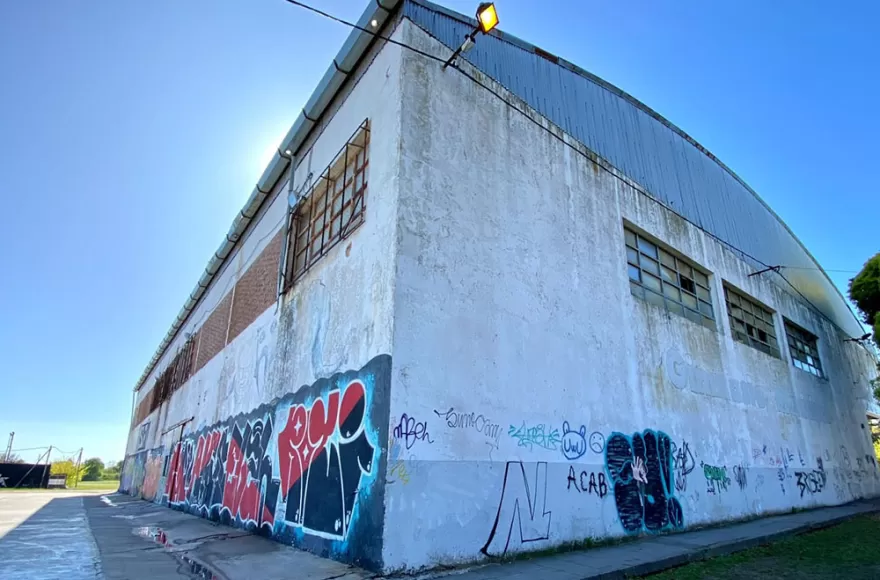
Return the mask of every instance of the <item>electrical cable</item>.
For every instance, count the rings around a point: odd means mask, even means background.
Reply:
[[[497,98],[510,108],[521,114],[525,118],[582,157],[592,162],[608,174],[632,188],[639,193],[670,211],[705,234],[734,251],[765,267],[772,266],[719,237],[660,201],[633,181],[622,178],[612,167],[606,167],[603,159],[597,155],[597,159],[593,159],[574,146],[560,135],[553,131],[509,101],[501,94],[458,66],[454,63],[447,68],[452,68]],[[370,34],[378,39],[407,49],[415,53],[440,63],[447,63],[444,59],[426,52],[330,14],[297,0],[285,0],[285,2],[302,8],[341,24]],[[776,273],[818,314],[842,331],[838,325],[826,315],[781,273]],[[859,319],[847,304],[847,309],[861,327]],[[821,267],[814,270],[824,271]]]

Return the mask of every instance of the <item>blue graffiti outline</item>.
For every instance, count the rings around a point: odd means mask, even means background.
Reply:
[[[618,517],[622,526],[627,534],[637,534],[641,532],[657,533],[672,529],[680,530],[685,528],[684,517],[680,502],[675,493],[673,455],[671,451],[671,445],[672,439],[665,432],[646,429],[630,436],[619,432],[612,432],[606,440],[604,452],[605,466],[608,477],[609,485],[614,492],[615,506],[618,510]],[[668,521],[662,526],[656,529],[651,529],[645,525],[644,504],[642,504],[642,515],[639,527],[631,530],[627,528],[620,517],[618,503],[618,483],[622,485],[631,485],[634,480],[634,461],[636,457],[632,438],[637,435],[644,441],[650,435],[655,439],[655,443],[658,447],[658,463],[662,460],[659,456],[660,443],[664,438],[670,442],[670,449],[665,460],[669,463],[667,471],[668,477],[659,477],[664,497],[667,501]],[[608,454],[616,437],[623,438],[633,454],[632,458],[621,463],[617,478],[612,472],[609,462]],[[638,481],[640,497],[644,497],[647,504],[653,505],[656,501],[652,494],[644,492],[645,483]],[[673,510],[677,518],[680,523],[676,524],[673,520]],[[623,476],[624,469],[629,466],[628,476]]]

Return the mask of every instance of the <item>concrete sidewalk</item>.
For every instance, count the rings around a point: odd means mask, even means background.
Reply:
[[[82,498],[90,528],[100,555],[103,578],[132,580],[162,578],[213,578],[229,580],[251,579],[257,569],[261,580],[292,578],[300,580],[365,580],[377,576],[364,570],[327,559],[239,530],[124,495],[110,494],[103,498],[95,496]],[[418,580],[445,578],[452,580],[523,580],[537,578],[544,580],[575,580],[620,578],[650,574],[690,562],[742,550],[795,534],[836,524],[861,514],[880,511],[879,499],[759,519],[729,526],[645,538],[613,546],[510,562],[479,565],[471,568],[418,574]]]
[[[218,525],[205,519],[119,494],[108,494],[102,497],[83,497],[85,511],[100,557],[100,566],[105,580],[151,580],[169,578],[194,578],[228,580],[243,580],[258,577],[262,580],[284,579],[335,580],[360,580],[375,576],[363,570],[317,556],[229,526]]]
[[[647,575],[691,562],[744,550],[792,535],[837,524],[858,515],[880,511],[880,498],[838,506],[764,518],[727,526],[647,538],[608,547],[561,554],[501,564],[490,564],[463,571],[454,571],[430,575],[430,578],[448,577],[457,580],[523,580],[537,578],[544,580],[604,580]]]

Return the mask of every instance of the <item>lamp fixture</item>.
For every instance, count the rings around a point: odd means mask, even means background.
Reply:
[[[476,13],[477,26],[470,33],[466,35],[464,41],[459,47],[443,65],[444,69],[455,62],[459,55],[468,51],[474,46],[477,32],[485,34],[497,27],[499,20],[494,3],[490,2],[483,2],[478,7]]]

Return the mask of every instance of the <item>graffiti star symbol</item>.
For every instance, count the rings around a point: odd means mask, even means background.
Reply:
[[[299,433],[300,428],[301,430],[302,424],[298,417],[295,425],[294,426],[295,432],[298,436]]]

